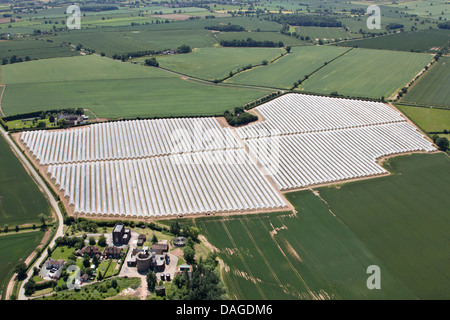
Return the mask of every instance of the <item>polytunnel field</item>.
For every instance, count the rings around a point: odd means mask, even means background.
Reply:
[[[122,217],[162,217],[193,214],[276,211],[291,209],[280,193],[284,191],[386,174],[386,170],[377,163],[380,158],[399,153],[436,151],[433,145],[395,109],[382,103],[296,94],[287,94],[255,108],[265,120],[239,128],[222,127],[215,118],[191,118],[121,121],[97,124],[69,130],[23,132],[19,138],[23,146],[48,176],[72,213]]]
[[[21,133],[20,140],[25,148],[36,162],[47,171],[48,176],[69,207],[68,211],[79,214],[130,217],[160,217],[190,214],[223,213],[251,211],[278,210],[287,207],[286,202],[276,188],[263,176],[263,172],[244,150],[243,145],[239,143],[230,128],[222,128],[215,118],[191,118],[189,119],[167,119],[124,121],[96,124],[77,129],[53,131],[33,131]]]
[[[418,151],[430,152],[435,150],[432,144],[396,110],[382,103],[323,97],[316,97],[299,94],[288,94],[255,108],[266,120],[256,124],[237,129],[237,133],[255,155],[261,165],[270,169],[271,178],[280,190],[303,188],[314,185],[373,176],[387,173],[388,172],[376,163],[379,158],[395,154]],[[275,152],[259,152],[259,150],[271,150]]]

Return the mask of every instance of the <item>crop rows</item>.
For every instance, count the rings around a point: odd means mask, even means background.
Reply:
[[[192,154],[181,154],[143,159],[121,160],[49,165],[48,174],[54,182],[69,200],[69,205],[73,206],[75,213],[88,214],[144,217],[153,216],[225,212],[249,210],[281,208],[286,206],[285,202],[253,162],[249,161],[248,156],[243,149],[221,151],[211,151]]]
[[[20,138],[41,165],[76,162],[138,158],[165,155],[177,153],[213,150],[221,150],[240,147],[230,129],[222,128],[214,118],[199,118],[195,119],[168,119],[124,121],[96,124],[79,129],[58,131],[38,131],[24,132]]]
[[[271,177],[279,189],[286,190],[314,185],[364,177],[386,173],[386,170],[377,164],[376,160],[381,157],[399,153],[417,151],[432,151],[436,149],[412,126],[405,122],[319,132],[279,136],[270,138],[248,139],[246,143],[252,153],[257,154],[258,160],[263,167],[270,169]],[[259,150],[274,150],[279,152],[256,152]]]

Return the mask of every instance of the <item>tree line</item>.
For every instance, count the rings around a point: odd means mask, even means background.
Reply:
[[[221,46],[226,47],[283,47],[284,43],[281,41],[277,42],[271,41],[266,40],[262,41],[253,40],[252,38],[248,38],[245,40],[240,40],[236,39],[232,40],[222,40],[220,43]]]

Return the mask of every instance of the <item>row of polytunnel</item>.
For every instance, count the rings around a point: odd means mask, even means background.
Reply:
[[[257,107],[256,110],[261,114],[265,121],[237,129],[238,135],[243,139],[248,139],[286,134],[304,133],[322,131],[360,127],[372,125],[407,121],[403,116],[392,108],[380,102],[365,101],[296,94],[293,93],[284,95],[276,99]]]
[[[286,190],[306,187],[318,184],[329,183],[381,174],[387,172],[377,164],[377,159],[381,157],[405,152],[420,151],[430,152],[435,150],[431,142],[427,140],[411,125],[405,122],[339,130],[299,134],[247,140],[245,142],[260,164],[264,167],[280,190]]]
[[[75,213],[91,215],[105,215],[143,217],[209,213],[220,213],[253,210],[284,208],[286,204],[280,194],[262,174],[262,172],[242,148],[222,151],[209,151],[191,154],[178,154],[167,156],[138,159],[72,163],[49,165],[47,174],[68,200]]]
[[[157,156],[188,152],[219,150],[225,150],[240,147],[232,131],[228,128],[222,128],[216,118],[179,118],[175,119],[133,120],[94,124],[79,129],[52,131],[47,130],[22,132],[21,140],[34,157],[43,165],[84,161],[90,161],[141,158],[151,156]]]

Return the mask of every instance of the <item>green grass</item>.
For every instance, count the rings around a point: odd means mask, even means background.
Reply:
[[[401,101],[407,103],[415,103],[417,104],[450,106],[450,57],[441,57],[437,63],[430,68],[427,73],[422,76],[409,90],[409,91]]]
[[[2,102],[2,107],[6,115],[10,115],[34,111],[56,109],[67,107],[80,107],[89,109],[101,118],[183,116],[215,115],[223,114],[224,111],[244,104],[266,95],[270,91],[226,87],[185,80],[178,76],[162,70],[129,63],[125,63],[95,56],[80,57],[35,61],[2,67],[3,78],[6,88]]]
[[[378,98],[383,96],[387,98],[405,85],[422,69],[432,60],[432,55],[420,53],[401,52],[384,50],[354,49],[348,53],[332,62],[314,74],[302,85],[302,89],[309,92],[326,93],[338,92],[338,94],[352,96]]]
[[[339,189],[331,187],[318,189],[322,198],[326,201],[335,215],[356,234],[372,253],[384,263],[386,268],[381,268],[382,277],[384,272],[391,272],[399,279],[401,283],[421,299],[448,299],[450,295],[449,289],[450,279],[448,278],[450,245],[448,239],[448,229],[450,224],[448,191],[450,186],[450,158],[444,153],[429,155],[414,155],[392,158],[388,163],[387,168],[396,174],[387,177],[344,184]]]
[[[2,155],[0,158],[0,166],[3,170],[0,170],[0,227],[7,223],[10,230],[14,229],[14,225],[18,225],[39,222],[39,214],[50,215],[50,206],[47,200],[40,190],[35,182],[30,177],[21,163],[13,153],[6,141],[1,136],[0,141],[0,151]]]
[[[4,235],[0,236],[0,298],[5,300],[6,288],[9,281],[14,274],[13,269],[19,262],[23,262],[34,250],[39,244],[44,235],[43,230],[34,232],[14,234]]]
[[[343,48],[323,46],[303,46],[301,47],[293,47],[291,53],[278,60],[274,63],[243,72],[226,81],[230,83],[257,85],[282,88],[291,88],[295,82],[304,78],[304,76],[309,74],[321,66],[326,62],[331,60],[348,50]]]
[[[440,109],[424,107],[411,106],[401,105],[400,104],[396,106],[418,125],[422,129],[427,132],[442,132],[445,130],[450,130],[450,110],[444,109]]]
[[[254,65],[261,64],[263,60],[270,61],[281,55],[285,50],[277,48],[199,48],[188,54],[157,57],[157,61],[159,62],[161,67],[185,74],[203,79],[207,79],[212,80],[217,79],[221,79],[229,75],[230,71],[235,72],[240,68],[250,64]]]

